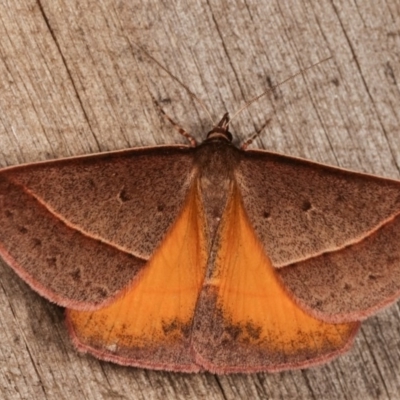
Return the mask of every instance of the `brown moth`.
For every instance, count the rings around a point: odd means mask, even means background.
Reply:
[[[220,373],[270,371],[305,367],[327,361],[349,348],[362,320],[397,299],[400,292],[400,182],[322,165],[309,161],[260,150],[246,150],[233,146],[227,113],[199,146],[156,146],[10,167],[0,170],[0,255],[39,294],[67,309],[67,324],[76,347],[100,358],[125,365],[190,372],[204,370]]]

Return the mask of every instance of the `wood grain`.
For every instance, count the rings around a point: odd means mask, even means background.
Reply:
[[[281,87],[252,106],[233,122],[231,129],[240,143],[272,117],[272,122],[252,146],[398,179],[400,160],[400,2],[396,0],[362,2],[330,1],[224,1],[200,0],[167,2],[130,0],[19,0],[0,4],[0,166],[124,148],[132,146],[182,142],[182,138],[163,120],[152,101],[153,95],[168,113],[200,141],[211,124],[199,105],[178,85],[135,47],[134,42],[144,47],[207,103],[216,121],[226,110],[233,111],[257,94],[323,58],[333,58]],[[0,264],[0,393],[4,399],[46,398],[127,399],[201,398],[214,399],[255,398],[328,399],[395,399],[400,391],[400,317],[398,304],[366,321],[351,352],[328,365],[308,370],[269,374],[218,376],[210,374],[187,375],[119,367],[77,353],[69,341],[63,321],[63,310],[45,301],[33,292],[6,265]]]

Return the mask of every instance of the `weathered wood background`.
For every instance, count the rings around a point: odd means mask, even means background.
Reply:
[[[400,151],[400,0],[270,0],[177,0],[173,1],[119,0],[0,0],[0,167],[54,158],[147,145],[183,142],[182,138],[162,118],[152,102],[151,95],[158,99],[168,113],[200,141],[211,125],[200,106],[163,71],[137,50],[133,43],[141,45],[204,100],[217,120],[225,110],[235,111],[247,100],[319,60],[331,56],[329,60],[280,87],[274,95],[264,97],[235,120],[231,129],[239,142],[247,138],[271,116],[273,121],[253,146],[272,150],[361,171],[399,179]],[[124,368],[77,353],[69,341],[63,322],[63,310],[40,298],[6,266],[0,263],[0,397],[6,399],[235,399],[239,398],[264,399],[397,399],[400,395],[400,326],[399,303],[365,322],[351,352],[328,365],[307,370],[270,374],[216,376],[206,373],[191,375]]]

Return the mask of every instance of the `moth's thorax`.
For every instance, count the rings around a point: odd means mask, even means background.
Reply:
[[[206,216],[208,236],[211,242],[214,237],[223,213],[229,194],[231,186],[234,180],[234,175],[236,167],[240,159],[240,151],[233,145],[226,141],[217,141],[203,142],[196,150],[196,157],[195,161],[198,172],[198,179],[203,207]]]

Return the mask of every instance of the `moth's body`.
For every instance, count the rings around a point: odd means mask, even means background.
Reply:
[[[128,365],[186,371],[243,372],[297,368],[324,362],[349,348],[361,320],[398,297],[400,293],[400,182],[351,172],[264,151],[245,151],[234,146],[228,131],[229,118],[227,113],[200,146],[164,146],[88,156],[8,168],[0,171],[0,254],[19,275],[43,296],[67,308],[67,322],[74,341],[79,348],[101,358]]]
[[[224,212],[230,192],[235,181],[236,167],[240,161],[240,153],[236,147],[224,139],[216,139],[204,142],[195,149],[194,162],[197,182],[201,196],[201,200],[206,220],[208,245],[209,249],[211,250],[212,243],[216,236],[218,227]]]

